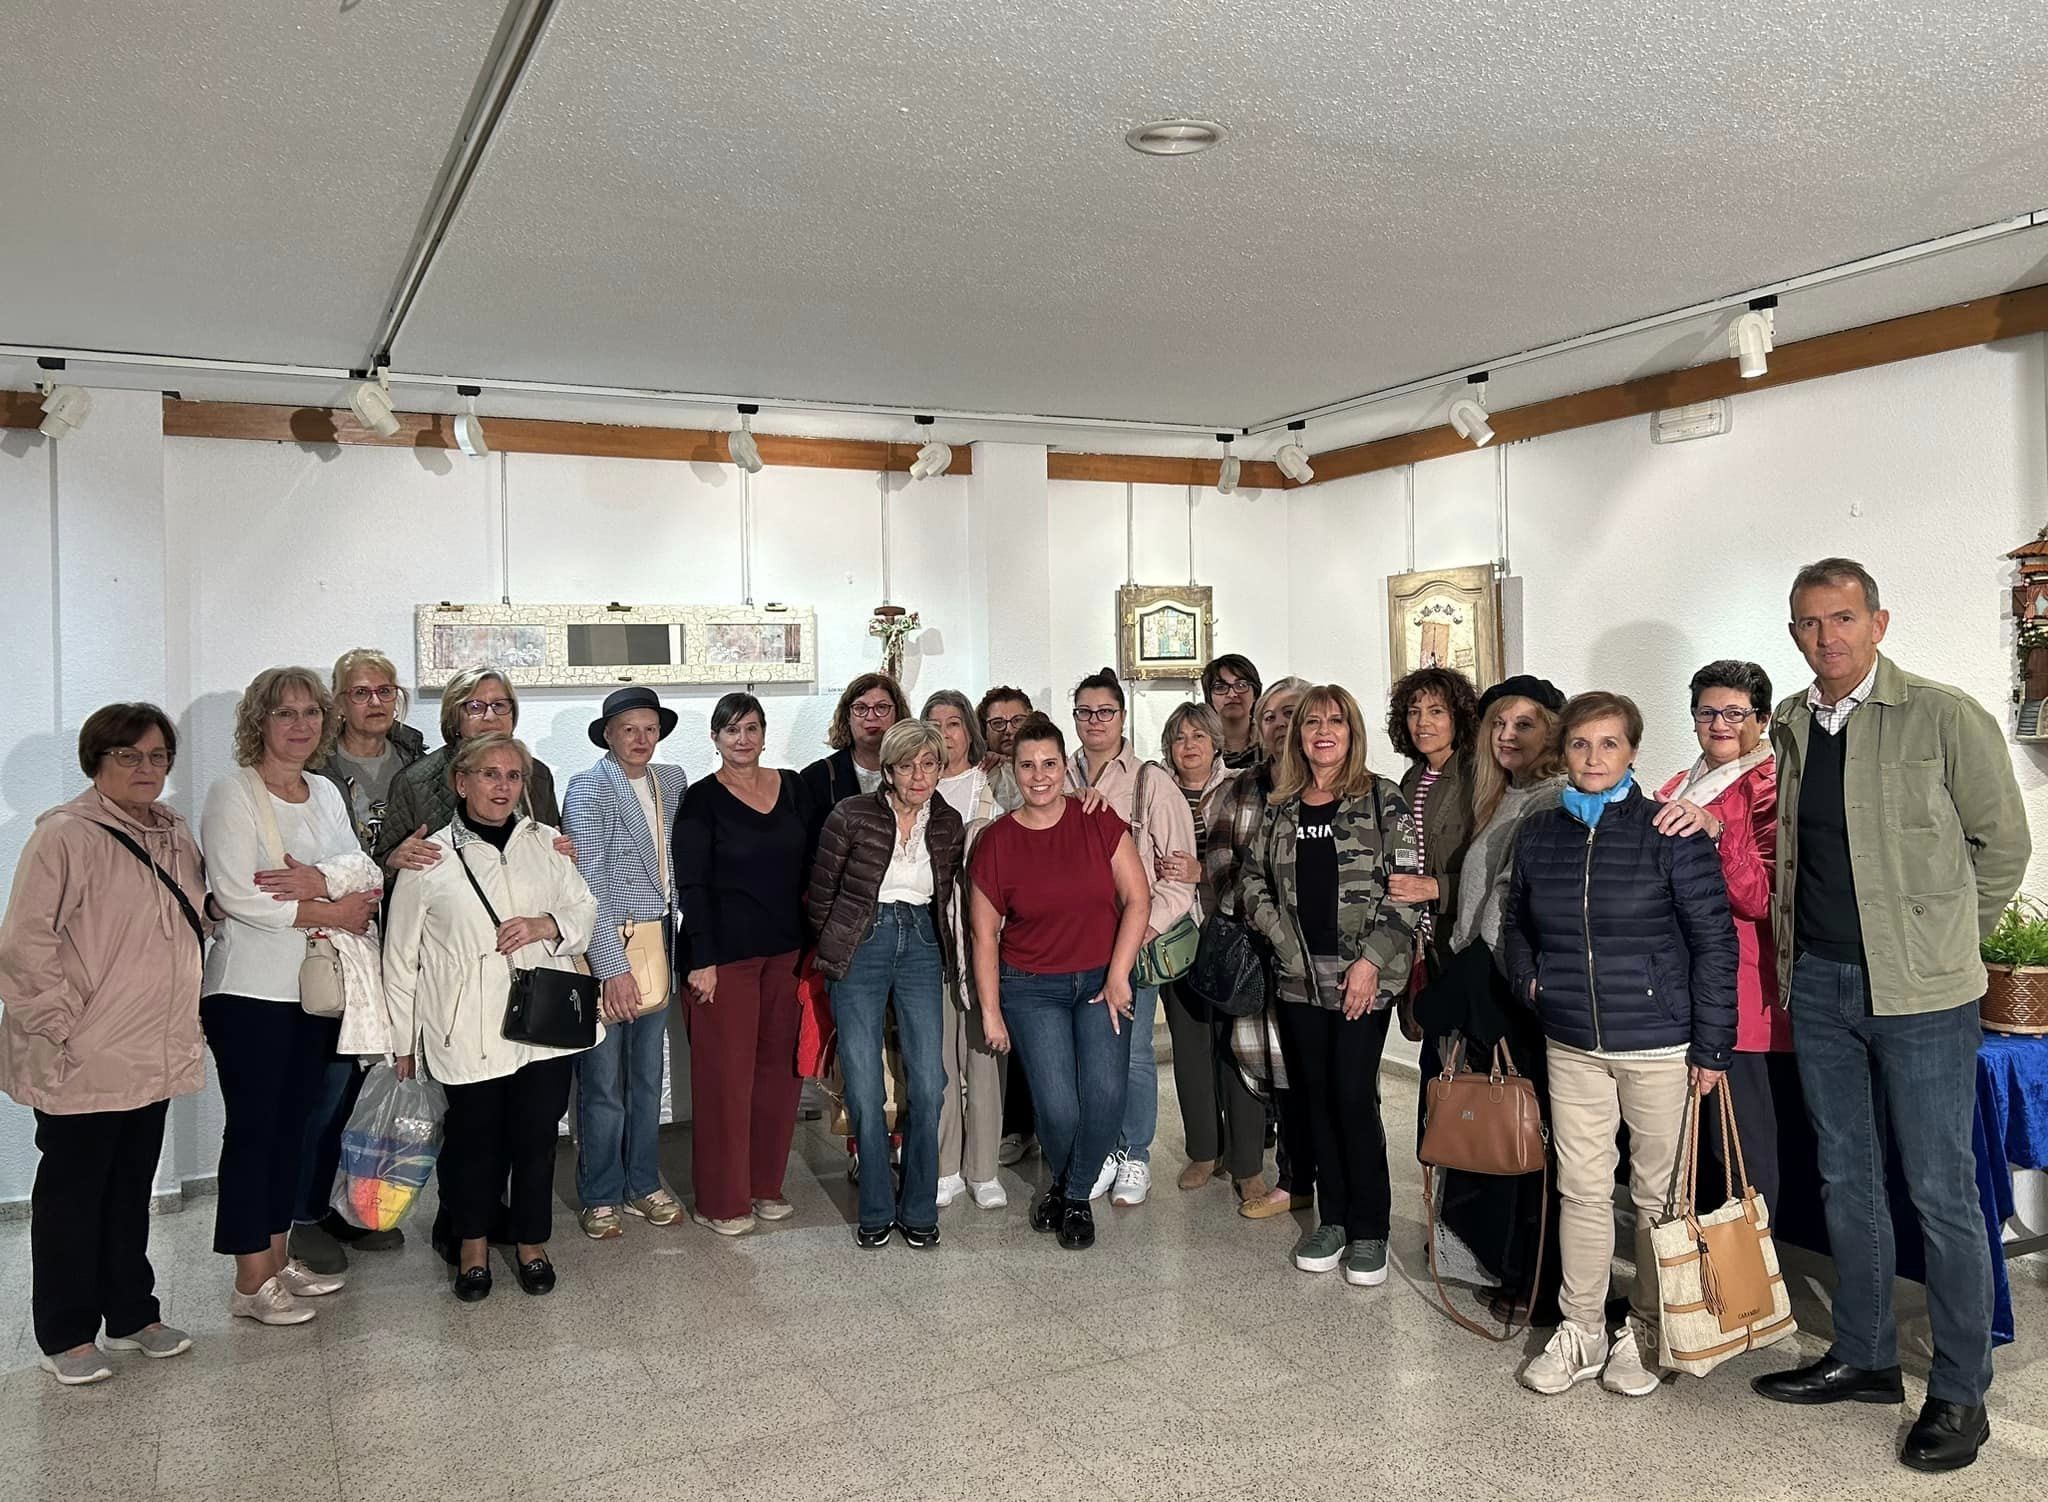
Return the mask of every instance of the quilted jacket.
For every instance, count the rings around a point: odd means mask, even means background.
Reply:
[[[889,865],[896,834],[896,815],[885,789],[843,800],[828,813],[820,833],[805,905],[816,940],[815,964],[820,972],[833,979],[843,979],[856,949],[866,938],[873,924],[879,891]],[[964,856],[965,827],[959,815],[934,794],[925,833],[933,874],[932,914],[948,983],[957,976],[957,959],[949,913]]]
[[[431,832],[450,825],[458,804],[449,772],[458,745],[451,741],[400,771],[392,783],[374,857],[386,866],[396,847],[422,827]],[[562,818],[551,770],[534,757],[521,812],[553,830],[561,828]]]
[[[1519,833],[1503,930],[1512,995],[1533,999],[1547,1038],[1576,1049],[1625,1052],[1687,1046],[1690,1063],[1725,1071],[1735,1046],[1738,949],[1721,865],[1714,846],[1703,834],[1673,839],[1654,830],[1655,804],[1633,788],[1625,798],[1606,807],[1596,828],[1560,807],[1531,814]]]

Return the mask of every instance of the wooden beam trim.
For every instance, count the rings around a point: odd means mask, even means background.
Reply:
[[[42,420],[42,396],[36,391],[0,390],[0,428],[39,428]]]
[[[1171,457],[1129,454],[1050,452],[1047,457],[1047,479],[1097,482],[1182,485],[1210,488],[1216,485],[1220,472],[1220,459]],[[1242,461],[1239,487],[1245,490],[1281,489],[1287,485],[1276,464],[1265,461]]]
[[[1648,413],[2048,331],[2048,284],[1784,344],[1771,352],[1766,376],[1743,379],[1733,358],[1490,413],[1496,443],[1513,442]],[[1313,455],[1314,484],[1474,451],[1447,424]]]

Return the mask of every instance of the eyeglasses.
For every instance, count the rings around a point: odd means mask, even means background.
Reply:
[[[1029,716],[1028,713],[1006,717],[990,717],[983,721],[985,732],[998,732],[1012,730],[1022,725]]]
[[[131,747],[110,749],[106,754],[116,765],[129,770],[137,769],[146,761],[153,770],[167,771],[174,763],[174,753],[164,749],[157,749],[145,754]]]
[[[494,766],[485,766],[465,775],[491,783],[523,783],[526,774],[518,767],[504,768]]]
[[[1114,719],[1124,711],[1116,706],[1105,706],[1092,708],[1076,706],[1073,712],[1075,720],[1079,723],[1103,723]]]
[[[1732,706],[1720,710],[1702,707],[1694,710],[1692,717],[1696,725],[1703,727],[1711,725],[1718,720],[1724,722],[1731,728],[1738,728],[1752,717],[1761,713],[1753,708]]]
[[[464,714],[469,718],[478,719],[489,717],[504,717],[511,714],[513,707],[509,700],[503,698],[490,700],[468,700],[462,706]]]
[[[1218,680],[1212,688],[1211,698],[1225,698],[1250,697],[1253,693],[1253,685],[1247,681],[1239,680]]]
[[[374,701],[380,703],[390,703],[396,700],[399,694],[398,687],[386,684],[377,686],[359,685],[350,689],[347,696],[354,704],[363,705]]]
[[[327,712],[317,706],[310,706],[296,710],[286,706],[281,706],[268,711],[268,720],[281,726],[295,722],[318,723],[324,721]]]
[[[852,715],[864,719],[878,720],[893,717],[895,712],[894,705],[889,703],[857,703],[850,707]]]

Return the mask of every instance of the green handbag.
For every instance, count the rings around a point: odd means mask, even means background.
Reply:
[[[1199,944],[1199,928],[1191,915],[1183,915],[1166,932],[1147,942],[1140,950],[1134,972],[1135,984],[1140,987],[1156,987],[1181,977],[1192,967]]]

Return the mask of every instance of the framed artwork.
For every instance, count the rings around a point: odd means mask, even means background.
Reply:
[[[1211,655],[1213,616],[1213,589],[1208,586],[1191,585],[1161,586],[1124,585],[1118,590],[1119,648],[1119,673],[1125,680],[1196,679]]]
[[[517,687],[571,687],[634,683],[682,685],[813,682],[816,676],[816,620],[812,610],[776,605],[761,607],[596,604],[536,605],[443,603],[416,606],[417,681],[421,689],[438,689],[460,669],[486,662],[504,667]]]
[[[1499,591],[1494,564],[1490,564],[1396,575],[1388,578],[1390,670],[1395,681],[1413,670],[1430,666],[1448,667],[1466,674],[1481,692],[1501,679],[1502,641]]]

